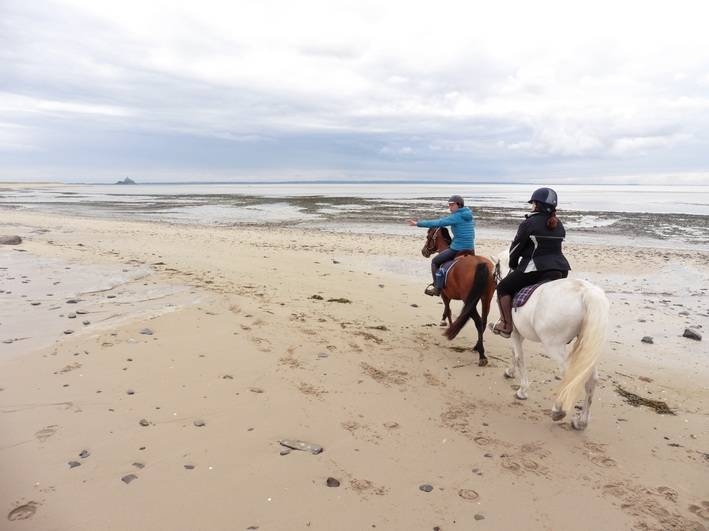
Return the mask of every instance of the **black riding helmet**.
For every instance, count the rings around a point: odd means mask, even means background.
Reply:
[[[556,208],[558,200],[557,193],[553,189],[544,187],[545,188],[540,188],[534,191],[528,203],[536,202],[542,204],[546,207]]]
[[[448,199],[448,203],[456,203],[459,207],[463,207],[464,205],[464,200],[461,196],[457,195],[453,195]]]

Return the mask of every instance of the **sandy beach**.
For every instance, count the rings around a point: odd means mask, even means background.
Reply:
[[[413,227],[409,236],[353,234],[270,227],[222,228],[93,219],[3,209],[0,234],[22,236],[21,245],[0,245],[0,509],[0,529],[61,531],[134,530],[448,530],[493,529],[592,530],[603,529],[696,530],[709,529],[709,252],[602,245],[566,246],[574,275],[602,286],[611,302],[610,337],[599,367],[601,376],[587,430],[579,432],[549,416],[555,390],[554,365],[537,344],[526,343],[531,384],[528,401],[514,399],[515,382],[502,376],[511,359],[510,341],[485,333],[489,366],[477,367],[472,323],[452,342],[442,337],[440,301],[422,294],[429,277],[429,262],[420,255],[425,231]],[[652,408],[628,403],[618,388],[644,398],[664,401],[674,414],[659,414]],[[477,254],[495,255],[510,242],[478,239]],[[300,440],[323,448],[321,453],[286,449],[283,440]],[[698,341],[682,336],[687,327],[704,336]]]

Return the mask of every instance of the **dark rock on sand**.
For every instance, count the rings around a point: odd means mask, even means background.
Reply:
[[[150,425],[150,423],[149,421],[145,419],[141,419],[139,422],[140,425],[144,427],[146,427]]]
[[[204,420],[198,419],[193,421],[193,425],[197,427],[202,427],[206,426],[206,424]]]
[[[124,476],[120,479],[125,483],[128,484],[134,480],[138,478],[135,474],[129,474]]]
[[[20,236],[14,235],[3,235],[1,236],[0,237],[0,244],[7,245],[18,245],[22,243],[22,239]]]
[[[154,332],[150,329],[149,328],[145,328],[140,331],[140,334],[147,335],[153,335]]]
[[[340,481],[335,478],[331,477],[328,477],[326,481],[326,485],[329,487],[339,487],[340,485]]]
[[[687,328],[684,330],[683,337],[684,337],[698,341],[701,341],[702,337],[700,333],[695,330],[691,328]]]
[[[642,343],[653,344],[654,342],[652,337],[650,336],[644,336],[641,340]]]
[[[88,450],[84,449],[79,453],[79,457],[80,457],[83,459],[88,458],[86,457],[90,456],[90,452]]]
[[[419,486],[419,490],[423,491],[424,492],[430,492],[433,490],[433,486],[432,486],[429,484],[423,484]]]
[[[81,464],[81,463],[77,461],[69,461],[68,464],[70,468],[74,468],[82,465]]]

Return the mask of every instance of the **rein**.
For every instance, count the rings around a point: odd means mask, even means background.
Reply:
[[[500,263],[498,259],[495,263],[493,274],[495,282],[498,283],[502,280],[501,273]]]

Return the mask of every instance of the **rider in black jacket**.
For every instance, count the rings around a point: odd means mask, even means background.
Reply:
[[[567,277],[570,266],[562,252],[562,243],[565,236],[565,230],[560,220],[556,217],[557,195],[555,191],[549,188],[540,188],[533,193],[529,201],[533,206],[533,210],[520,225],[510,248],[509,259],[510,273],[498,284],[497,291],[501,319],[493,328],[493,333],[509,338],[513,327],[511,314],[512,298],[516,292],[528,285]]]

